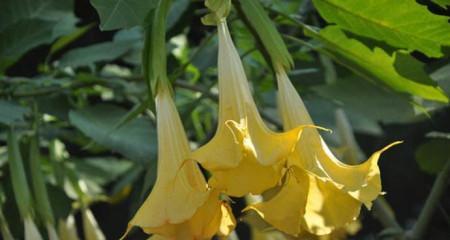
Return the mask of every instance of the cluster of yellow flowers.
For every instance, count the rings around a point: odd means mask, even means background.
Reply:
[[[266,126],[258,112],[251,93],[240,58],[230,36],[226,21],[223,19],[217,24],[219,40],[218,73],[219,102],[218,125],[215,135],[207,144],[192,152],[171,94],[170,87],[164,83],[158,84],[156,98],[157,127],[159,147],[157,178],[153,190],[130,222],[128,226],[140,226],[147,234],[153,234],[152,239],[210,239],[215,235],[226,236],[232,232],[236,223],[228,203],[222,195],[240,197],[250,194],[261,194],[270,189],[275,189],[273,196],[260,202],[249,205],[244,211],[256,211],[265,221],[284,233],[294,236],[299,236],[304,234],[325,235],[353,221],[359,214],[362,203],[370,209],[373,200],[381,193],[380,172],[377,164],[380,154],[396,142],[376,152],[365,162],[359,165],[346,165],[335,158],[320,136],[298,94],[288,78],[283,68],[276,68],[279,91],[278,102],[285,132],[273,132]],[[205,179],[197,163],[209,171],[212,177]]]

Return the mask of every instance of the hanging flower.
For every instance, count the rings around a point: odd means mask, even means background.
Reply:
[[[234,228],[234,220],[226,204],[219,200],[219,192],[209,190],[201,171],[194,161],[185,161],[190,153],[187,138],[177,111],[169,90],[167,86],[161,83],[156,98],[157,125],[158,139],[158,161],[157,178],[153,190],[130,222],[128,226],[140,226],[146,233],[159,235],[169,239],[209,239],[221,229],[225,235]],[[225,217],[229,222],[222,221]]]
[[[373,200],[381,193],[381,187],[380,172],[377,164],[381,153],[399,142],[395,142],[374,153],[367,161],[359,165],[347,165],[336,159],[320,136],[317,129],[304,129],[294,152],[287,161],[288,172],[284,185],[276,196],[269,200],[249,207],[255,210],[268,222],[284,232],[295,236],[307,232],[318,235],[325,235],[330,233],[335,229],[343,227],[357,218],[362,204],[370,208]],[[299,124],[313,124],[311,119],[301,99],[284,71],[279,69],[277,75],[279,90],[279,105],[285,129],[290,129]]]
[[[280,178],[285,157],[292,152],[301,132],[301,128],[296,128],[284,133],[275,133],[269,130],[261,118],[254,103],[241,61],[230,36],[225,19],[222,19],[218,24],[219,45],[218,68],[219,107],[218,120],[218,125],[215,135],[210,142],[201,147],[192,154],[192,158],[198,161],[213,174],[209,182],[212,187],[222,189],[226,194],[239,197],[249,193],[257,194],[277,184]]]

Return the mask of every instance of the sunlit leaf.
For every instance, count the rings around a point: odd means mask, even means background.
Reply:
[[[426,6],[422,6],[413,0],[372,0],[368,1],[352,0],[313,0],[314,4],[318,10],[321,16],[331,23],[335,23],[341,28],[352,32],[356,34],[384,41],[393,46],[411,51],[416,50],[420,51],[431,57],[438,57],[442,56],[441,47],[450,45],[450,25],[448,22],[449,18],[436,15],[427,10]]]
[[[399,92],[408,93],[425,99],[443,102],[448,102],[448,98],[438,86],[418,67],[422,65],[416,60],[399,52],[395,52],[392,56],[388,55],[383,49],[377,47],[372,50],[357,40],[349,38],[337,26],[331,26],[321,30],[319,34],[309,29],[306,33],[321,41],[325,47],[325,52],[329,54],[335,61],[347,67],[359,75],[368,80],[373,80],[384,84]],[[398,61],[405,61],[405,58],[409,60],[403,64],[409,64],[411,72],[403,73],[398,72],[394,65],[402,65]],[[412,72],[416,73],[411,80]]]

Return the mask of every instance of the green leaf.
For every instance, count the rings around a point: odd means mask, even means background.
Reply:
[[[313,90],[323,97],[334,100],[339,103],[346,112],[366,118],[376,122],[391,123],[395,123],[410,122],[415,116],[414,110],[412,104],[403,96],[399,95],[394,92],[381,88],[370,82],[362,81],[357,77],[349,77],[347,78],[340,78],[335,82],[331,84],[323,85],[317,87],[313,87]]]
[[[27,0],[2,0],[2,8],[3,10],[0,16],[0,31],[2,31],[8,26],[25,19],[38,19],[50,21],[58,21],[62,19],[67,13],[72,11],[73,5],[73,0],[35,0],[31,1]]]
[[[99,15],[101,24],[100,25],[100,29],[104,31],[109,30],[113,30],[123,28],[128,28],[139,25],[143,24],[146,17],[150,10],[156,6],[156,0],[91,0],[90,2],[97,11]]]
[[[2,123],[6,125],[15,125],[23,123],[25,119],[25,115],[30,113],[30,109],[21,106],[13,102],[8,101],[0,100],[0,123]]]
[[[428,100],[432,100],[447,103],[448,98],[439,87],[434,87],[435,83],[424,73],[419,62],[411,57],[405,55],[396,51],[391,57],[382,49],[377,47],[372,50],[357,40],[348,38],[337,26],[329,26],[317,33],[314,30],[307,28],[305,33],[321,41],[324,45],[324,53],[326,53],[338,63],[348,68],[368,80],[372,80],[380,82],[399,92],[408,93]],[[409,69],[411,72],[402,73],[398,72],[394,65],[402,65],[403,71],[405,63],[410,65]],[[408,78],[407,76],[411,77],[414,74],[414,79]],[[406,62],[405,58],[409,59]]]
[[[2,0],[2,13],[0,17],[0,73],[13,64],[25,53],[29,50],[42,44],[50,43],[58,37],[72,31],[75,27],[77,20],[72,11],[73,5],[73,0],[35,0],[31,1],[25,0]]]
[[[142,163],[146,162],[153,158],[156,154],[157,149],[156,142],[156,132],[149,119],[142,117],[132,120],[118,129],[114,131],[113,130],[116,125],[127,113],[124,109],[111,105],[102,104],[102,105],[91,106],[84,109],[70,111],[69,116],[71,123],[86,135],[102,146],[109,148],[112,152],[117,152],[129,159]]]
[[[446,92],[446,94],[450,96],[450,64],[448,64],[438,69],[430,75],[431,78],[436,81],[439,86]]]
[[[172,5],[168,13],[167,20],[167,29],[170,29],[179,21],[183,14],[188,8],[191,2],[190,0],[175,0]]]
[[[84,179],[89,179],[100,185],[104,185],[116,180],[133,167],[133,163],[128,161],[116,159],[116,158],[109,157],[107,158],[92,158],[80,159],[73,161],[75,165],[75,169],[80,173],[80,177]]]
[[[428,11],[426,7],[418,4],[413,0],[373,0],[369,1],[351,0],[315,0],[313,1],[321,16],[331,23],[335,23],[341,28],[352,32],[356,34],[383,41],[393,46],[406,49],[409,51],[417,50],[422,52],[431,57],[442,57],[441,46],[450,46],[450,26],[448,22],[448,17],[435,15]]]
[[[73,67],[88,66],[94,63],[102,61],[110,61],[118,58],[123,55],[132,48],[132,41],[118,41],[116,42],[107,42],[90,45],[86,47],[82,47],[74,49],[64,54],[60,60],[60,63],[62,67],[70,66]]]
[[[51,22],[43,20],[32,20],[28,19],[26,20],[22,20],[7,27],[2,31],[0,33],[0,73],[13,64],[25,53],[29,50],[41,44],[51,42],[52,38],[52,31],[54,26]]]
[[[420,146],[419,147],[416,152],[416,160],[422,170],[430,174],[437,174],[443,167],[447,161],[450,161],[449,153],[450,145],[450,140],[445,138],[435,138],[437,139],[432,139],[425,143]]]

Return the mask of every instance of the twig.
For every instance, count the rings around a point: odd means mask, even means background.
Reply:
[[[398,229],[399,231],[400,232],[404,232],[402,228],[396,220],[395,216],[389,204],[384,197],[380,196],[374,201],[373,210],[373,217],[377,219],[383,226],[386,229]]]
[[[56,92],[60,92],[66,90],[72,90],[81,88],[88,87],[99,84],[107,84],[103,81],[99,80],[94,80],[96,81],[80,82],[76,82],[67,86],[49,87],[39,88],[32,91],[4,92],[0,92],[0,97],[2,96],[23,97],[32,97],[46,95],[51,94]]]
[[[414,225],[412,229],[408,231],[406,235],[407,239],[415,240],[422,239],[425,233],[437,206],[439,205],[439,201],[444,193],[447,187],[450,174],[450,159],[449,159],[437,177],[434,183],[431,191],[418,218],[417,222]]]

